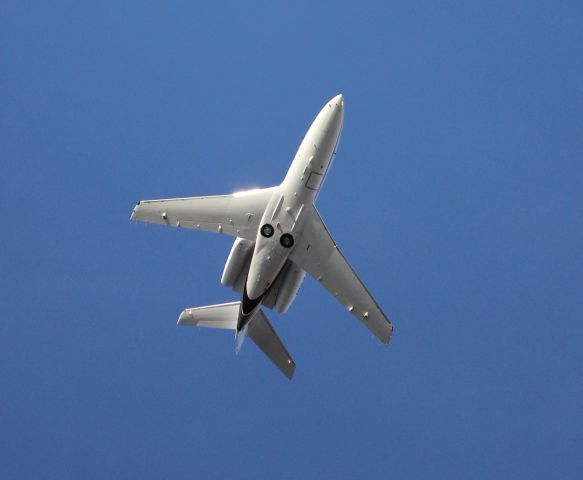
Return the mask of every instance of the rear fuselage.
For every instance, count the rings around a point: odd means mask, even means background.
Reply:
[[[275,191],[264,212],[257,235],[242,299],[237,328],[241,330],[261,306],[262,300],[279,275],[294,247],[296,237],[301,233],[306,212],[313,208],[314,201],[323,183],[332,161],[342,128],[344,112],[344,104],[342,95],[338,95],[327,103],[317,116],[308,130],[282,183]]]

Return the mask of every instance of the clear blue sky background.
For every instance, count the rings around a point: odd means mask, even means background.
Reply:
[[[0,477],[17,479],[190,478],[583,478],[583,7],[580,1],[407,2],[392,2],[21,2],[3,1],[0,10],[0,197],[3,215],[0,255]],[[225,193],[280,182],[306,129],[325,101],[339,92],[346,97],[346,116],[339,153],[317,204],[337,242],[396,325],[393,341],[386,348],[309,278],[287,315],[268,314],[297,362],[296,378],[290,383],[249,343],[236,358],[231,333],[176,328],[181,309],[238,298],[218,282],[232,239],[210,234],[129,223],[130,210],[138,199]]]

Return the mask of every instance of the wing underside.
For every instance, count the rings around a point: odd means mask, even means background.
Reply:
[[[377,337],[384,343],[388,343],[393,330],[392,324],[349,264],[332,238],[316,209],[312,208],[308,215],[304,229],[296,247],[289,258],[320,283],[354,316],[359,320]]]
[[[141,201],[134,208],[130,219],[139,221],[227,234],[236,237],[255,239],[262,215],[273,193],[274,188],[269,188],[220,196],[195,197]]]

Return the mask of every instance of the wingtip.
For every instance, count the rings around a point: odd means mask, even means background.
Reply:
[[[295,372],[296,366],[295,361],[294,363],[292,359],[291,364],[291,368],[289,372],[285,372],[285,375],[290,382],[293,378]]]
[[[186,326],[190,324],[186,322],[188,321],[187,320],[189,315],[188,309],[187,311],[186,309],[182,311],[177,321],[177,326]]]
[[[132,213],[130,216],[130,220],[136,220],[136,214],[140,208],[140,206],[142,203],[141,199],[139,202],[134,205],[134,208],[132,208]]]
[[[141,201],[140,201],[133,207],[132,212],[130,218],[131,221],[134,221],[135,219],[135,217],[141,203]]]
[[[383,339],[383,343],[387,345],[390,343],[392,336],[394,332],[394,328],[393,324],[390,324],[390,329],[386,338]]]

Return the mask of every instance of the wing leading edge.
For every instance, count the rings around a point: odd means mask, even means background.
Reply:
[[[268,188],[220,196],[195,197],[140,201],[134,208],[131,216],[131,220],[141,221],[177,227],[181,227],[228,234],[235,237],[241,237],[249,239],[255,239],[262,215],[273,193],[274,188]]]
[[[388,343],[393,331],[393,325],[374,299],[345,258],[332,238],[315,207],[309,213],[303,232],[296,247],[291,254],[290,259],[320,283],[354,316],[358,319],[377,337],[384,343]]]

